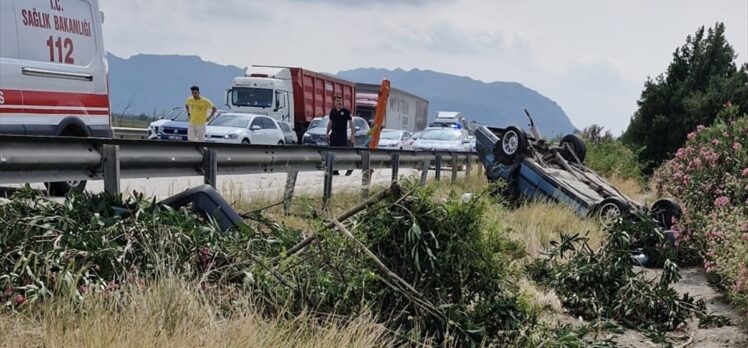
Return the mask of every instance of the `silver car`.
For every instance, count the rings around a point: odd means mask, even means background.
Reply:
[[[444,151],[467,152],[471,151],[470,140],[469,136],[466,130],[462,129],[446,128],[427,128],[413,144],[413,149],[417,151]]]
[[[412,136],[410,132],[402,130],[383,129],[380,135],[380,139],[378,144],[378,148],[388,149],[411,150],[413,145]]]
[[[285,144],[298,144],[298,137],[296,133],[288,123],[281,121],[276,120],[276,122],[282,131],[284,136],[284,140]]]
[[[225,113],[215,118],[207,125],[206,132],[206,142],[230,143],[241,144],[281,145],[285,144],[284,135],[281,129],[275,120],[267,116],[261,115],[238,113]]]

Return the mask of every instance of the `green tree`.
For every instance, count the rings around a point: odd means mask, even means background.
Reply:
[[[748,63],[738,68],[734,62],[737,57],[734,50],[725,39],[725,25],[719,22],[706,31],[702,25],[693,36],[688,36],[684,45],[676,49],[667,71],[654,79],[648,78],[638,103],[639,106],[621,140],[639,154],[639,159],[648,174],[684,144],[688,133],[692,131],[699,125],[711,125],[725,105],[731,104],[743,111],[748,111]]]

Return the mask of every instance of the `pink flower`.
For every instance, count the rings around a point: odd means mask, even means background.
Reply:
[[[710,261],[706,261],[704,264],[704,268],[707,273],[711,271],[712,267],[712,263]]]
[[[741,265],[740,268],[738,276],[737,275],[736,283],[733,289],[736,292],[741,292],[745,290],[748,290],[748,270],[745,265]]]
[[[742,149],[742,145],[740,143],[736,142],[732,145],[733,150],[738,151],[740,151]]]
[[[715,146],[717,146],[721,144],[721,141],[717,139],[713,139],[715,140],[712,140],[712,144]]]
[[[688,134],[687,137],[688,140],[693,140],[695,138],[696,134],[695,132],[692,132]]]
[[[698,125],[697,128],[697,132],[701,132],[701,131],[705,130],[706,127],[703,125]]]
[[[744,169],[743,168],[742,175],[742,176],[747,177],[748,177],[748,167]]]
[[[14,305],[18,306],[23,304],[24,302],[25,304],[25,298],[23,295],[19,294],[15,296],[14,301]]]

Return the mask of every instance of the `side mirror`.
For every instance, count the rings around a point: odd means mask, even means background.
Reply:
[[[229,102],[232,89],[227,89],[225,95],[225,105],[228,107],[230,107],[230,103]]]
[[[259,130],[262,128],[258,125],[252,125],[250,128],[250,130],[254,131]]]

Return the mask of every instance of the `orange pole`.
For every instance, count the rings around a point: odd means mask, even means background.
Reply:
[[[390,81],[386,79],[383,79],[380,89],[376,108],[375,115],[374,123],[369,133],[370,137],[369,148],[371,149],[375,149],[377,148],[384,122],[385,114],[386,109],[389,95],[390,87]]]

